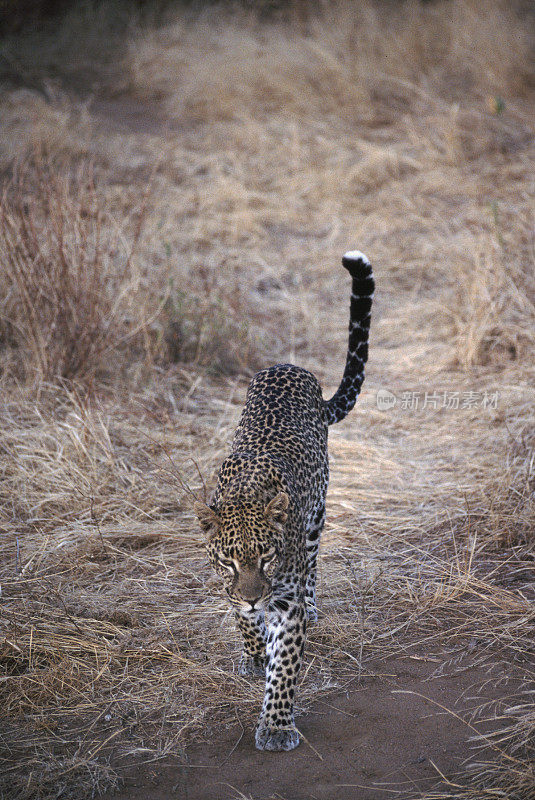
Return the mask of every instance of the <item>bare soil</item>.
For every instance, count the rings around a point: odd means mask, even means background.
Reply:
[[[485,723],[471,723],[474,710],[503,697],[503,686],[498,690],[485,670],[460,666],[448,675],[435,676],[439,658],[413,654],[384,660],[375,666],[374,674],[351,682],[345,691],[336,691],[311,705],[296,721],[302,736],[301,745],[293,752],[272,754],[254,749],[252,730],[239,724],[224,730],[213,730],[207,742],[188,748],[184,760],[129,768],[121,791],[104,795],[107,800],[136,800],[148,797],[161,800],[176,796],[185,800],[232,800],[244,796],[253,800],[366,800],[382,800],[394,796],[406,798],[433,786],[442,775],[451,780],[475,754],[474,744],[469,741],[476,731],[485,734]],[[481,760],[489,749],[479,740],[477,758]]]

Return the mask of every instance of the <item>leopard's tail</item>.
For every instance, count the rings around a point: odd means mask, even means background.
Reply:
[[[358,251],[349,251],[343,256],[342,263],[352,277],[352,291],[351,295],[348,348],[345,369],[339,388],[330,400],[324,402],[327,425],[336,423],[344,419],[354,406],[364,380],[364,369],[368,356],[368,339],[370,324],[372,300],[375,287],[371,265],[366,256]]]

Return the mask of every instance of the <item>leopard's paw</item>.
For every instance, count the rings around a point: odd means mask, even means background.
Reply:
[[[242,653],[238,667],[238,674],[247,677],[265,677],[265,658],[252,656]]]
[[[288,751],[292,750],[298,746],[300,741],[299,734],[295,728],[285,728],[279,729],[258,727],[256,731],[255,738],[256,748],[260,750],[277,751]]]

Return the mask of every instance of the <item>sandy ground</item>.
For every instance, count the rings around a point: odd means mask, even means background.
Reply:
[[[473,734],[470,711],[482,703],[491,703],[504,693],[495,689],[485,671],[459,665],[447,676],[433,677],[439,659],[414,654],[401,658],[388,658],[377,664],[367,664],[375,674],[350,682],[344,692],[334,691],[299,715],[296,721],[304,740],[299,748],[289,753],[274,754],[255,751],[249,730],[237,724],[223,732],[214,730],[207,743],[186,749],[185,761],[128,769],[123,790],[104,796],[110,800],[136,800],[147,797],[162,800],[169,797],[179,797],[185,800],[231,800],[244,796],[258,800],[333,800],[386,800],[390,797],[408,797],[431,788],[443,774],[453,782],[463,766],[476,756],[469,739]],[[485,758],[489,750],[479,743],[477,759]],[[477,724],[477,729],[484,733],[486,725]],[[485,683],[483,694],[473,695]]]

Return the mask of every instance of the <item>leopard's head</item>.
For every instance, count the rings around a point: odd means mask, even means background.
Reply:
[[[201,526],[207,536],[207,549],[210,561],[214,569],[223,579],[225,588],[233,605],[251,610],[262,607],[269,600],[272,590],[272,581],[281,562],[284,544],[283,532],[287,517],[289,498],[285,492],[280,492],[266,504],[249,501],[224,500],[216,509],[198,501],[194,507]]]

